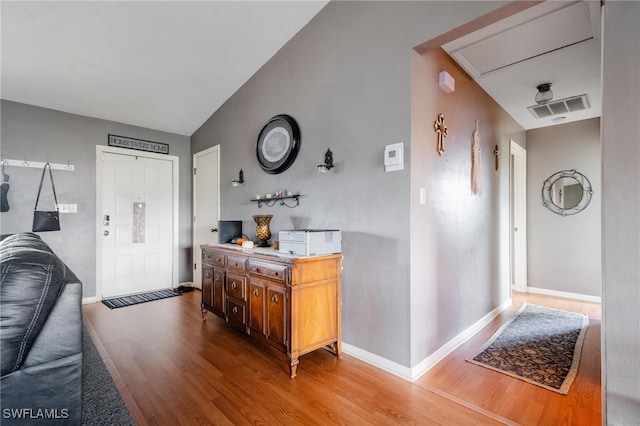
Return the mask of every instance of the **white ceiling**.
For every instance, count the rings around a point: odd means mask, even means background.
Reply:
[[[86,1],[1,2],[1,98],[13,101],[185,135],[190,135],[327,4],[328,0],[308,1],[91,2]]]
[[[1,98],[13,101],[185,135],[190,135],[327,4],[328,0],[298,1],[83,2],[54,1],[28,2],[3,0],[0,4],[2,30]],[[592,109],[564,114],[566,122],[600,116],[600,70],[599,1],[558,2],[548,1],[443,46],[525,130],[556,124],[551,118],[535,119],[525,107],[533,105],[537,84],[550,82],[556,99],[587,93]]]
[[[600,1],[548,1],[442,46],[476,81],[490,95],[526,130],[597,117],[601,115],[600,70]],[[538,84],[552,83],[553,100],[558,100],[587,93],[591,105],[590,109],[566,113],[551,117],[539,119],[534,117],[526,108],[536,104],[534,100]]]

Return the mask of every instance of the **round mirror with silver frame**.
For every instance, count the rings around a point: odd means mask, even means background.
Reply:
[[[574,170],[563,170],[552,175],[544,182],[542,190],[543,205],[553,212],[563,216],[573,215],[585,209],[590,203],[593,193],[589,179],[581,173]]]

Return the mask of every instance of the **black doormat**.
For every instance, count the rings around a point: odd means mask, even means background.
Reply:
[[[173,290],[158,290],[160,291],[155,291],[120,297],[107,299],[102,300],[102,303],[111,309],[119,308],[132,305],[163,299],[181,295]]]

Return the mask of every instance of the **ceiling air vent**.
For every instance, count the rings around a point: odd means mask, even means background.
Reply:
[[[549,117],[561,114],[589,109],[590,107],[589,99],[587,94],[576,96],[550,102],[546,104],[526,107],[532,114],[537,119]]]

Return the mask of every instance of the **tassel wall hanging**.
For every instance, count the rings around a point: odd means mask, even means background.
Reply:
[[[480,195],[480,137],[478,129],[478,120],[475,120],[475,128],[472,134],[472,151],[471,158],[472,162],[471,169],[471,190],[473,195]]]

